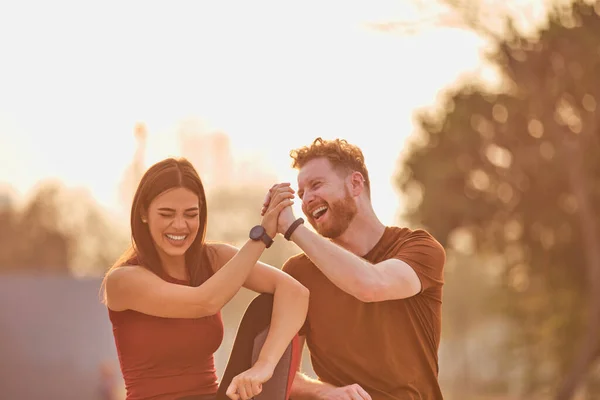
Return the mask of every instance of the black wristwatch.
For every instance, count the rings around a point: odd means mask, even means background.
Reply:
[[[266,247],[267,248],[268,248],[272,245],[274,241],[266,232],[265,228],[261,225],[256,225],[251,229],[249,234],[249,238],[255,241],[261,240],[265,243]]]

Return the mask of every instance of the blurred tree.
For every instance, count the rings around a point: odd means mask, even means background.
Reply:
[[[44,181],[35,190],[29,201],[19,210],[12,204],[0,210],[0,239],[2,243],[0,254],[0,268],[5,271],[32,272],[42,271],[50,273],[86,275],[100,274],[105,271],[124,249],[127,243],[126,230],[110,220],[106,214],[91,198],[87,192],[66,188],[57,181]]]
[[[35,194],[21,213],[14,237],[18,239],[13,243],[17,254],[12,265],[21,272],[25,270],[34,271],[41,271],[53,273],[69,273],[69,257],[73,247],[72,239],[65,235],[60,224],[59,199],[61,188],[58,184],[52,182],[40,185]]]
[[[8,186],[4,185],[0,187],[0,269],[4,266],[9,264],[14,252],[14,245],[13,247],[10,242],[14,242],[16,236],[17,214],[14,190]]]
[[[497,67],[505,80],[504,91],[496,94],[471,82],[450,95],[444,111],[434,110],[423,111],[417,116],[420,132],[403,164],[403,171],[398,177],[398,184],[409,199],[409,209],[405,218],[413,223],[423,224],[446,245],[458,231],[463,240],[472,240],[478,252],[497,252],[504,256],[501,277],[505,295],[501,312],[514,322],[514,355],[528,366],[525,372],[526,392],[532,394],[544,387],[553,387],[564,377],[557,394],[558,399],[570,399],[590,367],[600,355],[600,114],[597,110],[600,88],[596,81],[600,71],[600,5],[579,1],[567,10],[562,6],[552,12],[547,26],[532,36],[524,37],[508,22],[503,35],[489,34],[497,42],[488,60]]]

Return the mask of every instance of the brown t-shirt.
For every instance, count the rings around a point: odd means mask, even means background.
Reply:
[[[443,273],[445,254],[443,247],[428,233],[422,230],[413,231],[406,228],[386,227],[384,234],[375,247],[363,258],[374,264],[388,259],[397,258],[407,263],[414,269],[421,281],[422,291],[411,298],[369,303],[362,302],[338,288],[303,254],[291,257],[282,268],[310,290],[310,299],[308,315],[300,334],[305,335],[313,367],[320,380],[340,387],[357,383],[367,391],[374,400],[393,399],[420,399],[437,400],[443,398],[437,381],[438,371],[438,349],[440,340]]]

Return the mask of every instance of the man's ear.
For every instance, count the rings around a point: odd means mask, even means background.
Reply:
[[[365,185],[364,187],[365,181],[363,176],[360,172],[356,171],[353,171],[350,176],[351,192],[354,197],[359,196],[365,189]]]

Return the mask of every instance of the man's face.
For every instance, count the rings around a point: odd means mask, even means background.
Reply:
[[[335,239],[345,232],[357,212],[357,206],[354,198],[351,194],[349,186],[349,177],[343,175],[333,167],[329,160],[325,158],[316,158],[306,163],[300,170],[298,177],[298,195],[302,200],[302,209],[308,220],[318,233],[327,238]]]

